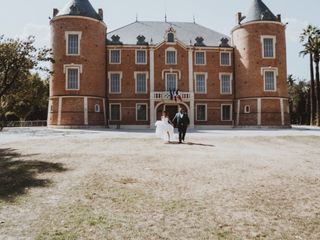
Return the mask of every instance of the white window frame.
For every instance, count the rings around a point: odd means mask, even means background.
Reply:
[[[81,78],[80,77],[82,73],[82,64],[66,64],[63,66],[64,70],[63,71],[65,75],[65,90],[70,91],[79,91],[80,89]],[[68,69],[78,69],[78,88],[76,89],[69,89],[68,86]]]
[[[94,107],[95,113],[100,113],[101,111],[100,104],[96,103]]]
[[[165,52],[165,61],[166,65],[176,65],[178,64],[177,61],[178,63],[177,59],[178,55],[177,57],[177,50],[175,48],[171,47],[170,47],[166,49]],[[167,60],[167,53],[168,51],[172,51],[175,52],[175,63],[168,63]]]
[[[245,105],[244,108],[244,113],[247,114],[251,113],[251,106],[249,105]],[[247,111],[247,109],[248,109],[248,110]]]
[[[207,111],[207,104],[203,103],[198,103],[197,105],[196,103],[196,107],[195,111],[196,109],[195,113],[196,111],[196,115],[195,118],[196,116],[196,121],[201,122],[206,122],[207,120],[207,114],[208,116]],[[205,106],[205,120],[199,120],[198,117],[198,106]]]
[[[112,49],[109,49],[109,64],[114,64],[112,65],[121,64],[122,60],[121,56],[122,54],[121,49],[117,49],[116,48]],[[119,62],[115,63],[110,60],[112,60],[111,55],[112,57],[112,51],[119,51]]]
[[[208,73],[206,72],[195,72],[194,75],[194,89],[196,94],[207,94],[207,85]],[[199,75],[205,75],[205,92],[199,92],[197,89],[197,76]]]
[[[172,74],[176,75],[176,83],[175,90],[179,89],[178,88],[178,74],[176,73],[167,72],[166,74],[165,72],[165,88],[167,92],[167,75]]]
[[[146,103],[136,103],[136,121],[139,122],[144,122],[148,121],[148,104]],[[138,120],[138,105],[145,105],[146,107],[146,119],[144,120]]]
[[[82,36],[82,32],[80,31],[65,31],[65,35],[66,47],[66,56],[80,56],[80,51],[81,53],[80,45],[82,44],[80,44]],[[69,35],[78,35],[78,54],[69,54],[68,49],[69,51]]]
[[[110,103],[109,106],[109,113],[110,121],[113,121],[117,122],[122,121],[122,110],[121,103]],[[114,105],[119,105],[120,107],[120,120],[115,120],[111,119],[112,114],[111,113],[111,106]]]
[[[109,88],[109,94],[121,94],[122,90],[122,76],[123,78],[122,72],[118,71],[110,71],[112,72],[108,72],[108,80],[109,84],[108,82]],[[111,75],[114,74],[118,74],[120,75],[120,79],[119,82],[120,80],[119,86],[120,84],[119,88],[120,88],[119,90],[121,91],[117,92],[111,92]]]
[[[198,51],[195,51],[194,59],[195,57],[194,61],[195,65],[199,66],[203,66],[206,65],[206,51],[197,50]],[[197,53],[204,53],[204,63],[202,64],[197,63]]]
[[[277,82],[278,72],[278,68],[267,67],[265,68],[261,68],[261,72],[263,80],[263,86],[264,92],[277,92]],[[266,90],[265,87],[265,72],[274,72],[274,85],[275,89],[273,90]]]
[[[261,37],[261,42],[262,54],[262,58],[265,59],[276,59],[276,36],[272,35],[264,35],[262,36]],[[273,57],[267,57],[265,56],[264,47],[264,39],[273,39]]]
[[[138,65],[147,65],[148,61],[148,57],[147,50],[145,49],[136,49],[135,52],[135,64]],[[138,51],[142,51],[145,52],[145,61],[144,63],[140,63],[136,60],[138,60]]]
[[[227,51],[221,51],[220,54],[220,66],[224,66],[224,67],[228,66],[232,66],[231,57],[231,52]],[[223,64],[222,61],[222,54],[226,54],[226,52],[229,56],[229,64]]]
[[[232,95],[233,93],[233,75],[232,73],[222,72],[223,73],[219,73],[220,87],[220,94],[223,95]],[[230,77],[230,92],[226,93],[223,93],[222,90],[222,75],[229,75]]]
[[[147,94],[148,92],[148,87],[149,73],[146,71],[136,71],[135,73],[134,71],[135,87],[135,94]],[[137,84],[137,75],[139,74],[145,74],[146,76],[146,91],[144,92],[138,92],[137,89],[138,85]]]
[[[221,121],[224,122],[229,122],[233,120],[233,108],[232,104],[221,104]],[[223,106],[230,106],[230,120],[223,120]]]

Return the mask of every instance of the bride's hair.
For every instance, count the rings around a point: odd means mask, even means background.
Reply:
[[[167,117],[168,116],[167,111],[164,110],[162,113],[162,117],[163,116]]]

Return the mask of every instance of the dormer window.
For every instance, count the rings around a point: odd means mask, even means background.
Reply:
[[[174,33],[170,32],[167,34],[167,42],[174,42]]]
[[[176,33],[172,26],[166,31],[166,41],[169,43],[174,43],[175,41],[175,33]]]

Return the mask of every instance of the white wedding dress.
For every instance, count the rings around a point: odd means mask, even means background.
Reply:
[[[171,141],[174,140],[174,128],[169,122],[169,121],[168,117],[161,116],[161,121],[157,121],[155,124],[156,128],[156,136],[162,139],[167,141]],[[170,140],[168,134],[168,132],[170,136]]]

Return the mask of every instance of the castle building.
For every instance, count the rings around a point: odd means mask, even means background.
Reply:
[[[54,74],[51,80],[48,119],[48,125],[52,127],[76,127],[107,126],[153,128],[156,120],[160,118],[164,109],[173,117],[179,106],[183,106],[189,114],[191,127],[232,126],[275,126],[288,127],[290,123],[288,102],[285,29],[280,15],[275,16],[261,0],[254,0],[246,16],[241,13],[236,14],[236,23],[231,32],[231,38],[193,22],[172,22],[136,21],[121,28],[107,33],[107,27],[103,20],[103,9],[96,12],[88,0],[72,0],[61,10],[54,9],[51,23],[54,64],[53,68]]]

